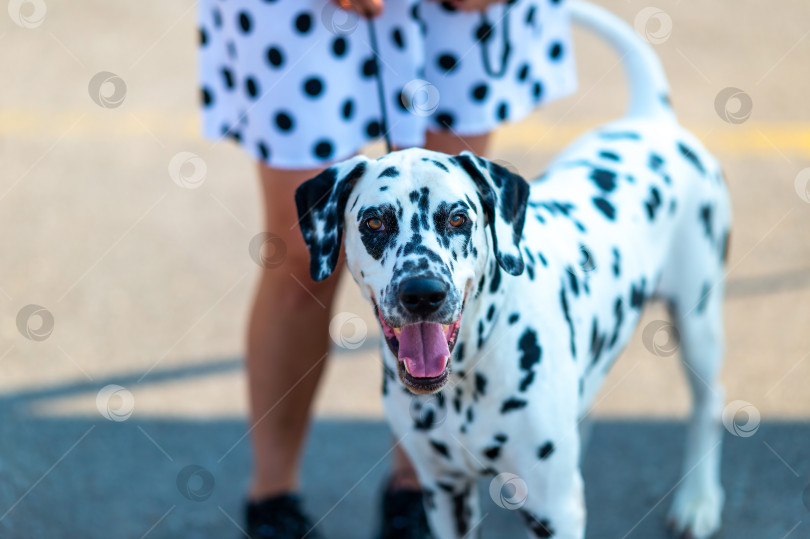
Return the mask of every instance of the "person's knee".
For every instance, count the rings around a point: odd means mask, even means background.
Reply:
[[[339,268],[326,280],[318,282],[312,280],[310,274],[310,261],[308,253],[304,250],[303,252],[292,251],[288,253],[284,261],[279,267],[264,268],[262,278],[268,286],[261,287],[266,296],[265,300],[272,301],[282,310],[291,312],[312,307],[329,308],[337,285]]]

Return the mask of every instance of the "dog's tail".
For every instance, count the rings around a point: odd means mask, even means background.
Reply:
[[[630,91],[627,117],[673,116],[673,112],[669,104],[669,87],[665,73],[657,56],[649,44],[638,35],[627,23],[603,8],[586,2],[577,0],[568,3],[568,8],[574,22],[592,31],[610,43],[622,58],[629,81]]]

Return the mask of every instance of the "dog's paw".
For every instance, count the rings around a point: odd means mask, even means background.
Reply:
[[[722,508],[724,501],[724,493],[722,487],[714,485],[709,488],[700,488],[696,485],[685,484],[677,490],[674,501],[668,516],[668,523],[677,537],[686,537],[692,539],[708,539],[720,529]]]

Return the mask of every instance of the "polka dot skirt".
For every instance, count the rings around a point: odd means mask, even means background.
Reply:
[[[520,120],[539,104],[570,94],[576,85],[569,21],[561,0],[517,0],[491,6],[485,15],[456,11],[443,3],[407,0],[386,0],[384,14],[375,20],[379,59],[371,51],[367,21],[324,0],[201,0],[199,4],[200,70],[204,136],[213,139],[234,138],[254,157],[276,168],[318,168],[356,153],[362,146],[382,135],[381,107],[376,84],[377,71],[382,76],[389,133],[395,147],[421,146],[426,130],[450,130],[462,136],[489,132],[503,122]]]

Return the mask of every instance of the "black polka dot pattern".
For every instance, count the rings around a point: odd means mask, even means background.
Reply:
[[[323,91],[324,87],[323,81],[317,77],[313,77],[308,79],[304,83],[304,91],[308,96],[313,97],[317,97],[321,95]]]
[[[271,67],[278,67],[282,66],[284,62],[284,58],[280,48],[276,47],[271,47],[267,49],[266,56],[267,60]]]
[[[324,14],[304,3],[263,0],[252,3],[200,0],[200,21],[197,30],[202,69],[199,87],[205,136],[217,139],[228,137],[238,141],[255,158],[277,167],[296,168],[317,167],[353,154],[369,140],[381,137],[384,131],[377,85],[378,74],[383,77],[389,135],[396,146],[418,146],[426,130],[452,130],[460,133],[490,131],[503,122],[519,120],[536,106],[571,92],[574,86],[573,57],[565,12],[555,0],[522,0],[512,3],[508,17],[510,55],[502,66],[503,39],[502,6],[495,6],[486,20],[453,8],[452,3],[409,0],[387,3],[385,13],[375,20],[380,58],[374,58],[361,16],[353,29],[351,18],[336,25],[321,20]]]
[[[303,34],[307,34],[311,30],[312,26],[312,16],[308,13],[300,13],[295,19],[295,27],[298,33]]]

